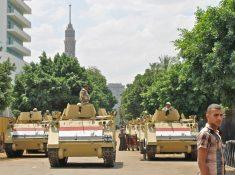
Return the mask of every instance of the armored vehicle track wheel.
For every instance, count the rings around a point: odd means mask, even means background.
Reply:
[[[44,146],[45,157],[49,157],[48,156],[47,143],[45,143]]]
[[[142,155],[143,153],[143,160],[153,160],[155,158],[156,150],[156,146],[154,145],[146,145],[146,140],[145,140],[141,142],[140,143],[140,150]]]
[[[139,147],[140,153],[143,154],[144,154],[145,150],[144,149],[144,143],[145,142],[141,141]]]
[[[146,149],[146,141],[145,139],[142,143],[141,141],[140,148],[141,146],[140,151],[142,155],[143,153],[143,160],[147,160]]]
[[[20,150],[14,151],[12,148],[12,144],[11,143],[7,143],[6,145],[5,143],[5,148],[6,154],[8,158],[21,157],[23,154],[24,150]]]
[[[153,160],[155,158],[155,154],[149,153],[147,153],[147,160]]]
[[[148,160],[153,160],[155,158],[156,150],[156,146],[154,145],[147,145],[146,150],[147,161]]]
[[[185,153],[185,157],[187,160],[196,161],[197,159],[197,150],[194,148],[192,148],[192,152],[190,153]]]
[[[66,165],[68,160],[68,159],[67,157],[62,159],[59,159],[58,154],[58,149],[48,149],[48,156],[51,168],[52,167],[61,167]]]
[[[116,154],[113,148],[103,148],[103,153],[104,165],[107,167],[114,167],[116,156]]]

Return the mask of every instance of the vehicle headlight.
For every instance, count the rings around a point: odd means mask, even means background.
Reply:
[[[113,138],[112,140],[112,136],[108,135],[104,135],[103,138],[104,141],[107,142],[112,142]]]

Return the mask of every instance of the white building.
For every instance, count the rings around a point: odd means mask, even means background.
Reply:
[[[23,59],[24,56],[29,56],[31,55],[31,51],[22,44],[25,42],[29,42],[31,41],[31,37],[24,31],[24,28],[31,28],[31,22],[26,18],[25,18],[24,14],[31,14],[31,8],[22,0],[0,0],[0,58],[0,62],[2,62],[9,58],[12,63],[15,63],[16,67],[16,71],[13,74],[13,79],[16,73],[17,74],[22,70],[22,66],[26,63]]]
[[[24,28],[31,28],[31,22],[23,15],[27,14],[31,14],[31,8],[22,0],[0,0],[0,62],[2,62],[8,59],[13,63],[15,63],[16,69],[14,73],[13,71],[12,77],[14,80],[15,75],[21,72],[22,68],[26,63],[23,59],[25,55],[26,56],[31,56],[31,52],[28,48],[24,47],[24,42],[31,42],[31,38],[24,30]]]

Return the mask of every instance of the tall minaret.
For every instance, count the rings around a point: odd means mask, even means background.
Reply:
[[[76,43],[75,36],[75,32],[71,23],[71,5],[69,5],[69,23],[66,30],[65,31],[65,42],[64,40],[65,48],[65,54],[69,56],[75,57],[75,47]]]

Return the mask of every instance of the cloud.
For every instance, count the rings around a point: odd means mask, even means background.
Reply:
[[[30,32],[32,37],[32,40],[30,44],[27,45],[32,48],[31,53],[32,51],[32,57],[30,58],[25,58],[26,61],[31,62],[31,61],[38,62],[39,60],[38,56],[39,57],[44,50],[48,55],[54,56],[53,55],[58,52],[63,52],[63,38],[57,35],[54,28],[51,25],[47,24],[42,24],[37,27],[33,28],[32,28]]]
[[[176,55],[177,53],[172,43],[178,36],[177,28],[185,28],[189,29],[193,27],[194,21],[194,13],[197,7],[205,8],[209,5],[218,5],[219,0],[186,0],[182,1],[176,0],[125,0],[125,4],[123,0],[101,0],[97,1],[91,0],[83,0],[79,1],[73,0],[69,0],[73,5],[73,12],[72,21],[76,31],[77,49],[76,54],[81,64],[87,67],[92,66],[99,68],[106,77],[109,82],[120,82],[125,84],[131,82],[136,74],[143,73],[150,63],[158,61],[158,57],[162,55]],[[33,1],[28,4],[32,7],[33,14],[31,18],[34,27],[31,30],[32,42],[29,46],[32,50],[32,58],[26,58],[30,60],[36,61],[36,59],[43,49],[51,55],[59,52],[63,52],[64,44],[64,31],[68,20],[67,9],[68,1],[58,0],[43,0],[39,1]]]

